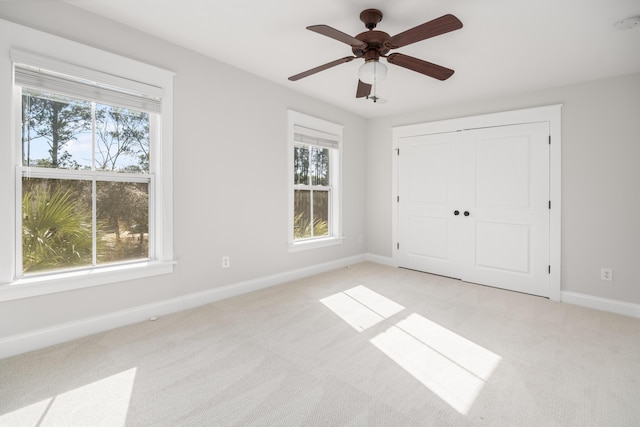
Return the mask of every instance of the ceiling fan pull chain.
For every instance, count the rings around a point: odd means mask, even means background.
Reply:
[[[377,77],[376,68],[374,68],[374,79],[373,90],[374,94],[373,98],[373,102],[376,103],[377,99]]]

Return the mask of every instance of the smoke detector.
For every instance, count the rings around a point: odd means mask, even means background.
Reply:
[[[640,28],[640,16],[634,16],[617,22],[614,24],[616,29],[619,30],[627,30],[635,28]]]

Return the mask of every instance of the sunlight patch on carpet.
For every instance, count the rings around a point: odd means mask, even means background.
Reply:
[[[69,426],[125,426],[137,368],[133,368],[82,386],[0,416],[0,425]]]
[[[404,309],[404,307],[364,286],[358,286],[319,300],[348,324],[359,332],[367,329],[379,323]]]
[[[370,340],[372,343],[396,363],[458,412],[464,415],[468,413],[485,384],[502,359],[500,356],[433,322],[415,313]]]

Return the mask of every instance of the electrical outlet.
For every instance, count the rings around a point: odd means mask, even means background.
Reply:
[[[601,268],[601,280],[608,281],[613,281],[613,270],[610,268]]]
[[[230,266],[230,260],[229,256],[223,256],[222,259],[222,268],[229,268]]]

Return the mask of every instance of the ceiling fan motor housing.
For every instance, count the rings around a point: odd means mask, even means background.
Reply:
[[[390,38],[388,33],[376,30],[371,30],[358,34],[355,38],[367,44],[366,48],[363,49],[358,47],[351,48],[356,57],[365,57],[365,59],[374,59],[367,56],[369,55],[375,55],[375,60],[381,55],[385,55],[391,50],[383,44],[384,42]]]

